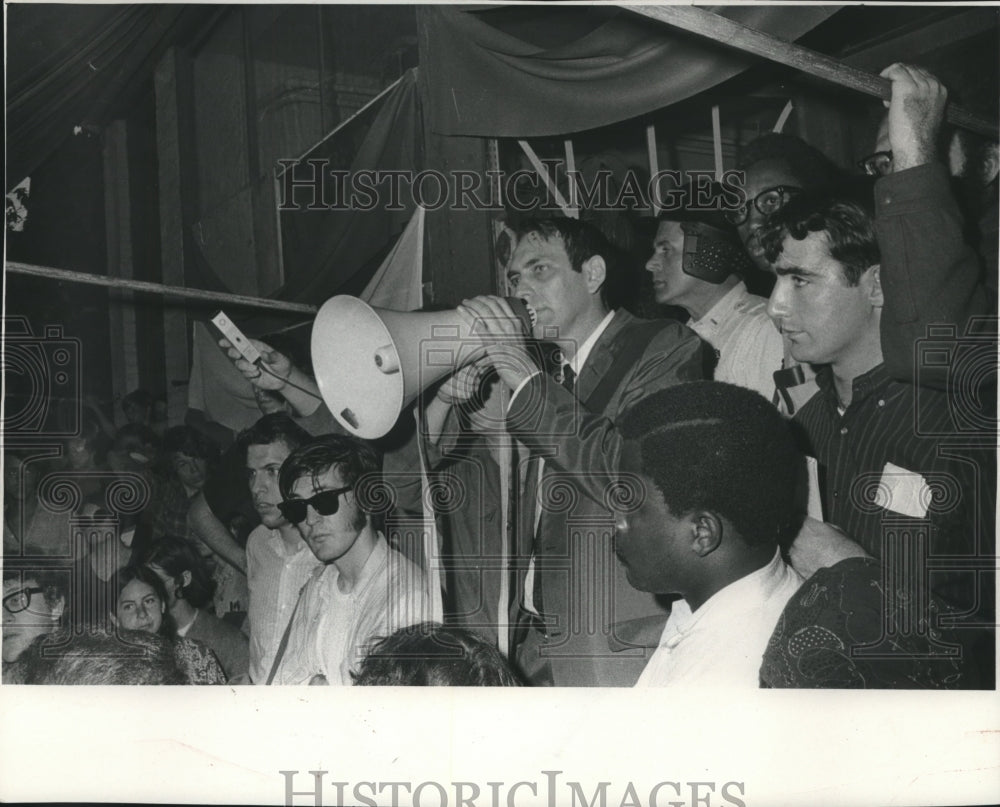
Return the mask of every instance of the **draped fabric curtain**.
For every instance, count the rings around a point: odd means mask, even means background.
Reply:
[[[294,198],[302,207],[280,211],[280,221],[286,282],[276,296],[284,300],[315,303],[337,293],[360,294],[413,214],[415,206],[409,192],[399,194],[399,204],[394,210],[385,202],[391,197],[387,183],[374,183],[377,202],[369,209],[343,204],[349,183],[338,189],[328,182],[322,198],[329,204],[328,209],[308,210],[299,193]],[[338,164],[338,153],[343,150],[337,134],[320,144],[303,159],[319,160],[328,168],[348,170],[351,176],[360,171],[403,171],[416,173],[424,167],[423,125],[415,70],[410,69],[382,102],[360,145],[347,166]],[[309,167],[295,172],[298,179],[313,176],[313,169]]]
[[[421,7],[422,74],[431,129],[441,134],[492,137],[534,137],[567,134],[614,123],[674,104],[738,74],[760,60],[735,50],[622,10],[617,15],[570,43],[545,49],[491,26],[489,13],[474,13],[444,6]],[[787,41],[795,40],[837,11],[837,6],[724,6],[712,11]],[[558,9],[567,18],[590,13],[587,7]]]
[[[166,48],[212,19],[219,7],[174,4],[101,6],[65,4],[38,5],[33,3],[6,5],[8,31],[7,46],[7,88],[6,191],[13,187],[45,160],[66,139],[73,136],[74,126],[104,126],[115,106],[126,102],[139,85],[148,79]]]
[[[419,73],[411,70],[382,102],[349,165],[349,169],[418,171],[425,168],[424,116],[439,134],[490,137],[528,137],[561,134],[598,127],[669,105],[719,83],[753,64],[752,57],[620,10],[595,14],[587,7],[546,7],[545,14],[584,22],[573,29],[586,32],[570,42],[545,49],[489,24],[489,12],[481,14],[442,5],[419,8],[422,63]],[[7,6],[9,28],[18,34],[8,43],[7,172],[9,188],[18,183],[80,125],[101,125],[151,75],[167,46],[188,41],[226,7],[175,5],[93,6],[14,4]],[[284,210],[280,214],[286,282],[275,298],[316,303],[336,293],[360,293],[413,213],[412,200],[404,193],[399,210],[380,203],[371,209]],[[795,39],[835,12],[837,7],[726,7],[719,12],[784,39]],[[207,288],[226,288],[188,232],[185,245],[192,275],[200,275]],[[335,136],[307,156],[344,161]]]

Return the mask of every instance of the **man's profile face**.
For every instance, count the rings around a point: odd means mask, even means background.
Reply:
[[[653,245],[653,253],[644,266],[651,273],[656,303],[673,304],[683,306],[691,294],[705,283],[683,271],[683,258],[684,234],[680,223],[675,221],[660,221]]]
[[[366,523],[366,516],[359,508],[353,491],[346,491],[340,494],[338,511],[330,515],[323,515],[317,512],[312,505],[307,506],[306,518],[297,525],[302,536],[319,561],[328,563],[344,558],[355,547],[358,538]],[[344,488],[343,478],[338,469],[331,467],[321,474],[303,476],[296,480],[291,491],[290,499],[307,499],[323,491]]]
[[[643,473],[639,445],[637,441],[625,441],[619,466],[622,476],[628,476],[630,487],[640,482],[643,489],[639,494],[639,504],[628,512],[615,512],[614,551],[624,566],[629,583],[638,590],[656,593],[679,593],[677,584],[685,575],[684,569],[691,554],[690,547],[685,555],[683,539],[685,520],[674,516],[651,478]]]
[[[548,239],[538,233],[528,233],[520,239],[513,253],[507,274],[512,293],[526,302],[535,311],[536,319],[532,331],[535,338],[586,338],[586,334],[577,334],[580,319],[600,304],[599,292],[600,284],[590,289],[586,273],[573,270],[561,237],[556,235]]]
[[[770,266],[758,237],[759,230],[765,223],[768,217],[760,213],[753,203],[754,199],[765,190],[780,186],[801,188],[802,184],[794,175],[786,161],[782,159],[766,159],[754,163],[745,170],[744,190],[747,200],[749,213],[747,219],[737,226],[739,236],[755,265],[765,271],[770,271]]]
[[[777,279],[768,304],[767,312],[782,333],[794,359],[798,361],[819,364],[837,363],[846,359],[871,335],[871,328],[878,330],[878,321],[870,299],[874,268],[869,268],[862,276],[858,286],[849,286],[842,265],[829,254],[826,232],[812,232],[800,242],[786,235],[781,253],[774,264]]]
[[[247,477],[254,506],[261,518],[262,523],[270,529],[276,529],[288,523],[276,506],[282,499],[278,484],[278,477],[281,465],[291,452],[282,439],[269,444],[253,445],[248,446],[246,459]]]

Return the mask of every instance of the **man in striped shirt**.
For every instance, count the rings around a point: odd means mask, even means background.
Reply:
[[[981,601],[975,574],[968,569],[993,546],[992,518],[995,463],[990,445],[969,444],[946,393],[892,380],[884,364],[879,330],[884,302],[880,274],[880,254],[869,200],[822,192],[802,193],[776,214],[763,240],[777,277],[767,310],[789,342],[794,359],[822,367],[816,377],[820,390],[795,416],[806,452],[818,460],[824,519],[858,542],[868,554],[886,561],[905,555],[912,572],[946,602],[971,609]]]

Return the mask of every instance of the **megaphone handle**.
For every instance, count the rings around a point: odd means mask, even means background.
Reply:
[[[341,411],[339,416],[349,424],[355,430],[359,429],[359,423],[357,417],[350,408],[345,408]]]

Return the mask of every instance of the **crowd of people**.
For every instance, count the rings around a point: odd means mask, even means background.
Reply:
[[[997,144],[957,138],[967,157],[949,166],[942,157],[946,92],[933,75],[899,63],[886,69],[893,93],[874,153],[848,171],[793,135],[766,134],[740,151],[744,205],[715,211],[697,207],[691,192],[680,206],[661,211],[647,266],[656,301],[686,310],[689,321],[638,319],[621,306],[622,253],[593,223],[558,217],[510,221],[509,289],[533,314],[530,335],[505,296],[463,300],[457,313],[480,341],[477,357],[416,400],[417,428],[394,443],[365,441],[347,433],[325,406],[307,361],[279,343],[258,342],[262,365],[225,349],[254,389],[261,417],[237,434],[193,411],[184,425],[165,428],[152,396],[140,390],[125,398],[120,429],[96,412],[56,458],[40,460],[5,450],[3,617],[3,679],[9,683],[67,683],[988,688],[994,686],[996,430]],[[76,507],[53,512],[38,489],[45,474],[65,471],[80,490]],[[143,506],[112,514],[106,480],[127,472],[143,493]],[[409,527],[435,518],[441,545],[428,555]],[[420,475],[455,495],[445,502],[426,495]],[[773,287],[767,299],[747,289],[765,276]],[[950,170],[978,190],[958,194]]]

